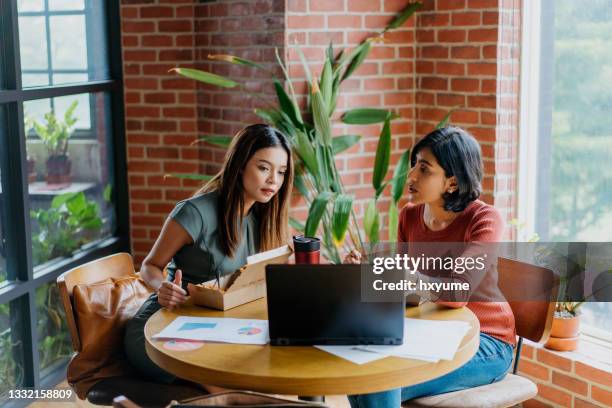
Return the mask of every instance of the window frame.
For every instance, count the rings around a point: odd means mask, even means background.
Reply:
[[[106,21],[106,36],[110,79],[80,83],[22,89],[19,41],[17,0],[0,0],[0,36],[8,40],[0,42],[0,160],[4,210],[1,215],[4,236],[2,244],[5,252],[7,280],[0,285],[0,304],[11,303],[11,315],[14,306],[19,317],[11,328],[22,342],[21,349],[24,373],[22,387],[51,387],[65,379],[65,367],[67,362],[55,365],[45,377],[41,377],[37,336],[37,323],[35,293],[37,288],[48,283],[53,283],[60,274],[78,265],[113,253],[130,250],[130,238],[123,91],[120,20],[120,3],[112,1],[105,1]],[[113,199],[116,217],[116,231],[114,235],[102,240],[91,248],[79,251],[72,256],[34,269],[32,257],[27,173],[26,144],[23,122],[24,118],[23,103],[30,100],[104,91],[109,95],[112,120],[108,142],[109,178],[113,183]],[[28,402],[7,402],[7,406],[22,406]]]

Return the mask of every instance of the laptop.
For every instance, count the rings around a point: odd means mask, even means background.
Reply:
[[[325,264],[279,264],[266,266],[266,280],[270,343],[274,345],[355,345],[361,344],[392,345],[402,344],[405,309],[404,300],[373,302],[361,302],[361,266],[356,264],[329,265]]]

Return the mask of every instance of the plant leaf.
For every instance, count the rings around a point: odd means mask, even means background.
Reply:
[[[336,246],[342,245],[347,231],[354,198],[352,195],[340,194],[335,199],[332,217],[332,235]]]
[[[322,191],[313,201],[310,206],[309,211],[308,217],[306,223],[304,232],[306,236],[312,237],[316,232],[318,228],[320,221],[324,214],[329,200],[335,195],[331,192],[327,191]]]
[[[320,84],[320,88],[321,92],[324,102],[327,107],[326,112],[329,113],[329,107],[331,106],[332,90],[333,80],[333,76],[330,59],[326,58],[321,75]]]
[[[384,30],[384,32],[398,28],[404,24],[423,4],[419,2],[415,2],[410,4],[391,21]]]
[[[389,221],[388,230],[389,228],[389,233],[388,242],[397,242],[398,219],[399,215],[398,210],[397,204],[391,203],[389,209],[388,215]]]
[[[242,65],[262,69],[266,69],[263,66],[253,61],[231,55],[223,54],[212,54],[214,55],[209,54],[207,59],[222,61],[238,65]]]
[[[311,95],[312,103],[312,111],[316,133],[317,137],[322,144],[326,146],[331,146],[331,126],[328,114],[327,107],[324,102],[316,81],[312,81],[312,91]]]
[[[108,184],[107,184],[103,192],[103,199],[108,203],[110,203],[112,198],[112,187],[110,183]]]
[[[384,122],[388,117],[390,120],[400,117],[393,112],[387,111],[389,110],[370,108],[358,108],[347,111],[343,114],[342,119],[343,123],[347,124],[364,125],[380,123]]]
[[[297,174],[297,172],[294,178],[294,186],[300,193],[306,199],[309,195],[308,190],[304,182],[304,177],[308,177],[304,174]]]
[[[374,189],[377,190],[381,187],[383,181],[386,176],[388,169],[390,160],[391,148],[391,141],[390,120],[386,119],[380,135],[377,148],[373,173],[373,181],[372,181]]]
[[[301,121],[301,116],[298,111],[293,101],[288,95],[285,90],[281,83],[275,79],[274,84],[278,100],[281,110],[287,115],[295,126],[297,128],[303,129],[303,125]]]
[[[294,147],[296,152],[304,164],[311,174],[318,174],[319,170],[315,151],[306,135],[301,131],[297,129]]]
[[[303,66],[306,77],[308,84],[311,84],[313,80],[309,65],[301,49],[297,43],[296,42],[295,46],[300,59]]]
[[[169,177],[173,177],[182,179],[197,180],[207,181],[213,178],[215,176],[211,175],[205,175],[194,173],[193,174],[187,173],[169,173],[171,174],[166,174],[165,173],[164,178]]]
[[[403,194],[404,189],[406,184],[407,177],[410,166],[410,149],[407,149],[402,155],[395,168],[393,177],[392,182],[392,193],[393,203],[397,204]]]
[[[238,83],[234,81],[221,76],[204,71],[196,69],[186,68],[174,68],[170,70],[175,72],[182,76],[212,85],[228,88],[232,88],[238,85]]]
[[[345,80],[360,66],[367,56],[370,51],[371,47],[371,41],[366,41],[358,46],[360,48],[356,55],[352,58],[343,75],[341,81]]]
[[[451,109],[439,123],[437,124],[436,129],[440,129],[446,127],[448,124],[450,117],[452,114],[456,109]]]
[[[226,148],[230,146],[232,140],[232,136],[208,136],[200,138],[199,139],[192,143],[192,144],[201,143],[201,142],[210,144]]]
[[[358,143],[361,138],[361,135],[341,135],[343,136],[332,137],[332,147],[334,155],[342,152],[350,148],[354,145]]]
[[[289,225],[296,230],[303,233],[305,229],[305,225],[296,219],[292,217],[289,217]]]
[[[380,221],[378,212],[376,206],[376,199],[371,199],[365,212],[364,219],[364,228],[370,244],[378,243],[379,237],[378,235],[379,231]]]

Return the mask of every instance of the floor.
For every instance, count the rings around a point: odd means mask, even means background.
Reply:
[[[29,408],[88,408],[99,407],[99,406],[91,404],[86,401],[78,400],[69,403],[65,402],[60,403],[40,402],[36,402],[29,405]],[[331,408],[349,408],[350,406],[345,396],[339,395],[341,396],[326,396],[326,405]],[[65,388],[69,385],[64,381],[57,386],[57,388]]]

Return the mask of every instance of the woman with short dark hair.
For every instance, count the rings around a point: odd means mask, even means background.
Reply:
[[[483,170],[480,146],[470,134],[458,127],[446,127],[432,132],[416,143],[411,154],[411,169],[408,176],[408,203],[400,212],[398,230],[398,241],[408,243],[413,247],[423,243],[437,243],[428,247],[444,253],[458,244],[462,249],[461,256],[490,251],[503,237],[503,219],[495,208],[479,200]],[[511,364],[515,343],[515,323],[512,311],[498,289],[495,270],[496,256],[489,256],[491,262],[483,272],[457,272],[451,276],[471,283],[470,293],[452,293],[460,301],[437,300],[436,303],[454,308],[466,306],[476,315],[480,323],[480,346],[474,357],[463,366],[439,378],[420,384],[377,393],[348,396],[352,407],[399,407],[402,401],[474,387],[495,382],[504,378]],[[432,277],[427,273],[419,273],[419,279],[441,280],[447,277],[443,274]],[[354,262],[359,260],[359,255],[351,254],[345,261]]]

